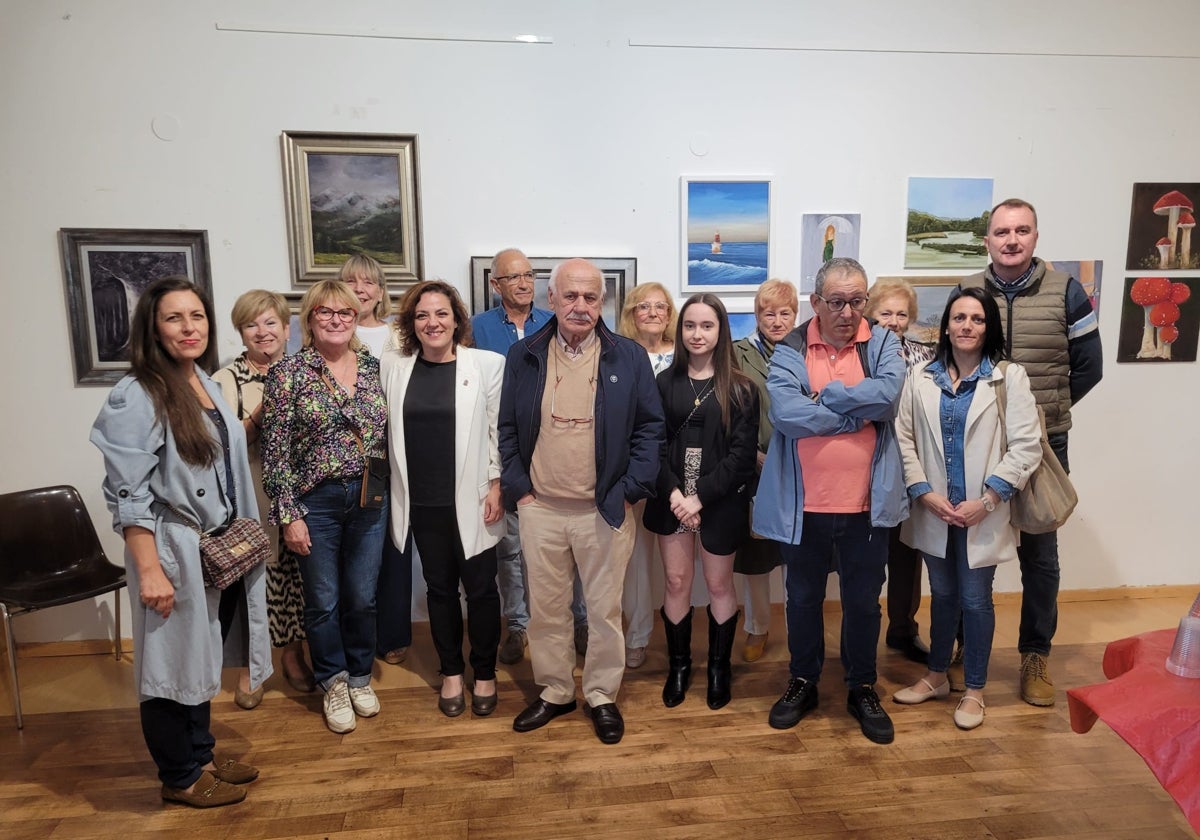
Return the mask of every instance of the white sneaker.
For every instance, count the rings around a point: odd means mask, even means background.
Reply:
[[[347,682],[343,679],[336,679],[325,694],[323,702],[324,717],[328,728],[335,733],[342,734],[353,731],[356,727],[356,721],[355,710],[351,702],[350,691]]]
[[[371,717],[377,715],[380,711],[381,707],[377,697],[370,685],[359,687],[349,687],[349,696],[355,713],[362,717]]]

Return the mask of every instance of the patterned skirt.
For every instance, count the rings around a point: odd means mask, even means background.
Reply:
[[[698,447],[690,447],[684,450],[683,479],[684,484],[683,491],[685,496],[695,495],[700,471],[702,449]],[[700,528],[689,528],[680,523],[674,533],[698,533]]]

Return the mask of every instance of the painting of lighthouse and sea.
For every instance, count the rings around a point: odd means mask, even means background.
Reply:
[[[696,178],[683,177],[681,187],[681,209],[683,249],[683,291],[754,291],[769,275],[770,201],[770,180],[762,177]]]

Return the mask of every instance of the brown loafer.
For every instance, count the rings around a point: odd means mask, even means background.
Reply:
[[[241,690],[240,686],[235,687],[234,697],[236,705],[245,710],[251,710],[258,706],[261,702],[264,696],[265,686],[261,684],[258,688],[250,692],[246,692]]]
[[[208,771],[203,771],[192,791],[162,785],[161,798],[165,801],[175,801],[197,808],[218,807],[238,803],[246,798],[246,789],[220,780]]]
[[[214,768],[210,772],[220,781],[236,785],[246,784],[258,778],[259,774],[259,769],[251,765],[240,762],[232,758],[218,756],[213,759]]]

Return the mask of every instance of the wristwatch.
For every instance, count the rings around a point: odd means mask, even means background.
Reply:
[[[996,505],[991,499],[991,497],[985,493],[980,500],[986,512],[991,513],[995,511]]]

